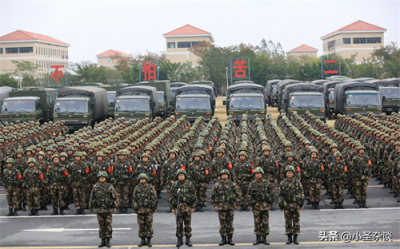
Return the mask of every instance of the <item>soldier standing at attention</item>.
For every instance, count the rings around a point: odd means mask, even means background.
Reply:
[[[44,186],[44,182],[43,180],[44,178],[42,173],[38,167],[36,167],[36,160],[33,158],[29,158],[27,164],[28,164],[28,168],[24,171],[23,178],[24,181],[23,186],[25,187],[26,191],[27,201],[30,212],[29,216],[35,215],[38,216],[38,211],[40,207],[40,192],[41,190]]]
[[[194,211],[195,206],[196,202],[196,192],[194,184],[190,181],[186,179],[186,171],[183,169],[178,169],[176,176],[177,180],[174,184],[171,189],[171,196],[169,200],[169,204],[172,210],[172,213],[176,215],[177,229],[176,228],[177,243],[177,247],[183,246],[183,234],[186,238],[186,245],[190,247],[192,246],[190,239],[192,235],[191,220],[191,215]],[[185,231],[183,228],[183,222],[185,225]]]
[[[351,174],[353,178],[354,186],[354,192],[355,198],[357,202],[357,208],[368,208],[367,203],[366,205],[368,180],[370,179],[371,171],[371,162],[368,156],[364,153],[365,149],[363,145],[357,146],[357,155],[353,157],[352,161]]]
[[[257,167],[254,171],[254,173],[256,180],[251,182],[248,189],[248,193],[249,203],[253,212],[255,225],[254,233],[256,234],[256,240],[252,245],[257,245],[260,243],[267,245],[271,244],[265,239],[269,233],[269,211],[271,208],[274,195],[274,185],[270,184],[269,179],[263,178],[264,172],[261,167]]]
[[[287,166],[285,170],[286,178],[280,183],[279,192],[279,206],[281,211],[284,211],[286,233],[285,233],[288,237],[286,244],[291,244],[292,242],[298,245],[299,243],[297,239],[298,235],[300,232],[300,210],[303,210],[304,206],[304,199],[303,188],[299,180],[294,176],[295,170],[293,166]],[[293,240],[291,239],[293,234]]]
[[[22,178],[22,176],[19,170],[15,167],[14,166],[14,159],[10,158],[9,157],[6,161],[6,165],[7,167],[4,171],[4,176],[2,180],[2,183],[4,187],[6,195],[6,197],[8,205],[9,213],[5,216],[18,216],[17,212],[18,204],[19,206],[20,190],[20,185],[21,185],[20,181]]]
[[[118,206],[117,199],[117,194],[112,184],[106,182],[108,175],[106,171],[100,171],[98,175],[99,182],[95,184],[91,192],[90,199],[90,211],[92,214],[95,207],[97,215],[99,227],[99,236],[101,240],[101,244],[97,247],[102,247],[104,246],[111,247],[110,241],[112,238],[112,211],[116,212],[116,207]]]
[[[85,215],[84,208],[85,210],[85,188],[88,187],[88,177],[89,169],[86,164],[84,164],[81,160],[81,152],[75,152],[74,156],[75,158],[75,162],[71,163],[71,164],[70,168],[72,172],[71,177],[72,187],[74,202],[76,210],[75,215],[79,215],[80,214]]]
[[[48,184],[47,188],[51,193],[51,197],[52,201],[53,211],[51,215],[58,215],[58,207],[60,210],[60,215],[64,215],[64,208],[66,204],[65,201],[65,195],[67,187],[68,181],[68,172],[64,166],[60,162],[60,158],[58,154],[52,156],[53,163],[49,167],[47,173]]]
[[[139,184],[135,188],[133,192],[133,209],[137,216],[137,220],[139,227],[139,231],[138,231],[141,241],[138,246],[148,245],[148,247],[152,247],[151,240],[153,236],[153,213],[155,213],[157,208],[158,200],[156,192],[153,186],[148,183],[148,177],[145,173],[141,173],[138,177]]]
[[[219,219],[220,223],[220,229],[219,231],[222,239],[219,245],[222,246],[226,244],[235,245],[232,239],[234,231],[233,225],[234,215],[234,209],[238,209],[238,205],[240,202],[241,196],[241,192],[237,184],[229,180],[230,173],[227,169],[223,169],[220,173],[221,181],[216,182],[212,190],[211,199],[212,204],[218,212]]]

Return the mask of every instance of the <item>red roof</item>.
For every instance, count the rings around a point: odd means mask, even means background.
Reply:
[[[212,34],[208,32],[195,27],[188,24],[186,25],[169,32],[164,34],[164,36],[179,35],[196,35],[207,34],[211,35]]]
[[[112,56],[119,55],[131,57],[131,55],[125,53],[120,51],[115,50],[111,50],[111,49],[109,50],[97,55],[97,57],[104,56]]]
[[[286,53],[293,52],[308,51],[318,51],[318,49],[312,47],[304,44],[291,50]]]
[[[365,32],[372,31],[386,31],[386,29],[380,27],[363,21],[359,20],[355,22],[345,26],[326,35],[322,37],[321,38],[321,39],[338,32],[343,31],[348,31],[346,32],[353,31],[367,31]]]
[[[0,41],[16,41],[33,40],[42,41],[60,44],[69,46],[70,44],[60,41],[51,37],[39,34],[29,32],[20,30],[18,30],[0,37]]]

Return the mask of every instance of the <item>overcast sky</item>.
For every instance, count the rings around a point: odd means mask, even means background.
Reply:
[[[262,39],[271,40],[282,44],[284,51],[288,51],[302,44],[306,44],[319,49],[318,55],[322,55],[322,41],[320,37],[357,20],[361,20],[387,29],[385,36],[385,45],[391,41],[400,42],[400,0],[378,0],[374,1],[356,0],[333,1],[329,0],[310,1],[271,1],[163,1],[123,1],[115,0],[103,1],[99,0],[93,1],[86,0],[72,1],[55,0],[51,1],[36,1],[0,0],[0,37],[16,30],[22,30],[47,35],[70,44],[69,51],[69,61],[78,62],[86,59],[97,63],[96,55],[109,49],[113,49],[134,54],[150,51],[155,52],[165,51],[166,45],[163,34],[187,24],[194,26],[212,33],[216,45],[221,46],[235,45],[243,42],[258,45]]]

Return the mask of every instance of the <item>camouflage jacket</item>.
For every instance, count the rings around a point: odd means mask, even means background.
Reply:
[[[190,180],[185,179],[184,182],[179,181],[179,180],[175,182],[171,188],[171,195],[172,195],[168,201],[168,203],[170,206],[172,210],[176,210],[177,205],[179,209],[179,213],[186,213],[190,212],[190,209],[194,209],[196,202],[197,202],[195,186],[194,185]],[[179,196],[178,193],[178,189],[180,189]],[[179,198],[179,206],[177,203]]]
[[[208,184],[210,181],[210,175],[207,164],[203,161],[204,162],[200,161],[199,162],[193,161],[189,166],[187,170],[188,179],[194,183],[197,187],[200,184]]]
[[[118,207],[117,196],[116,190],[114,188],[112,184],[108,183],[103,183],[97,182],[99,183],[96,183],[91,192],[90,199],[89,204],[90,202],[89,210],[90,208],[91,213],[95,207],[97,213],[111,213],[114,208]]]
[[[169,181],[174,180],[175,175],[177,170],[183,165],[179,159],[174,159],[176,160],[172,161],[169,159],[165,161],[161,169],[161,180],[165,182]]]
[[[60,164],[54,164],[53,162],[53,164],[49,166],[46,175],[47,180],[50,187],[61,186],[67,186],[68,182],[68,172],[65,167]]]
[[[5,168],[3,172],[4,175],[2,181],[4,188],[14,187],[16,188],[20,188],[22,176],[19,170],[14,166],[11,168]],[[19,178],[21,179],[18,179]]]
[[[280,184],[279,191],[279,203],[280,209],[291,210],[296,210],[302,208],[304,205],[304,200],[303,187],[299,180],[297,178],[293,178],[289,181],[286,177]]]
[[[273,191],[274,193],[274,188],[267,179],[260,178],[262,179],[258,180],[255,180],[251,182],[249,186],[247,196],[248,194],[248,202],[250,206],[258,210],[262,210],[262,211],[271,209],[270,208],[274,197]]]
[[[369,158],[367,155],[359,156],[361,155],[357,155],[353,157],[352,162],[352,167],[349,169],[351,170],[350,172],[353,178],[355,178],[363,180],[367,180],[369,179],[372,171]]]
[[[141,214],[150,213],[154,213],[157,208],[158,200],[156,192],[152,185],[148,184],[143,184],[139,183],[134,189],[133,194],[133,208],[136,214],[137,213]]]
[[[24,172],[23,175],[23,188],[27,189],[32,188],[40,188],[44,186],[43,177],[41,170],[37,167],[36,166],[32,169],[28,167]]]
[[[211,202],[214,207],[218,207],[218,210],[232,210],[234,209],[236,205],[238,205],[241,198],[241,192],[237,184],[229,180],[226,182],[222,181],[217,181],[213,187],[211,197]]]

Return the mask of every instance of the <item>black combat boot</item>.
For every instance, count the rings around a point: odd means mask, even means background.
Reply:
[[[319,209],[318,210],[320,209],[319,204],[319,202],[315,202],[315,209]]]
[[[63,212],[64,208],[62,207],[60,207],[60,213],[58,214],[63,215],[65,215],[64,210]]]
[[[222,240],[221,241],[219,244],[219,246],[224,246],[227,242],[226,236],[223,236],[221,235]]]
[[[355,196],[351,193],[349,198],[351,199],[355,199]]]
[[[254,243],[252,244],[255,245],[259,245],[257,244],[261,243],[261,239],[260,238],[261,236],[260,235],[256,235],[256,239]]]
[[[34,216],[35,214],[34,210],[30,210],[30,214],[29,212],[28,216]]]
[[[353,204],[357,204],[358,202],[359,201],[355,200],[354,199]]]
[[[358,204],[356,208],[362,208],[362,204],[361,201],[357,201],[357,205]]]
[[[368,208],[370,207],[366,205],[366,200],[362,201],[362,207],[364,208]]]
[[[17,209],[18,208],[14,208],[14,216],[18,216]]]
[[[297,241],[298,235],[294,235],[293,238],[293,243],[297,245],[299,244],[298,239]]]
[[[146,241],[145,237],[141,237],[141,242],[137,245],[140,247],[144,246],[145,244],[146,246]]]
[[[23,203],[22,206],[22,211],[27,211],[26,207],[26,203]]]
[[[231,234],[232,235],[228,235],[228,239],[227,244],[228,244],[232,246],[236,245],[235,244],[232,239],[233,235]]]
[[[177,243],[176,247],[178,247],[178,248],[182,246],[183,244],[183,238],[182,237],[178,237],[177,239]]]
[[[200,212],[204,212],[203,206],[199,206],[198,211]]]
[[[102,239],[100,244],[97,246],[100,247],[106,246],[106,244],[105,239]]]
[[[311,210],[315,209],[315,202],[311,202],[311,209],[310,207]]]
[[[396,191],[393,196],[393,198],[399,197],[398,196],[397,192]]]
[[[108,248],[111,247],[110,240],[108,237],[106,240],[106,245]]]
[[[38,216],[39,216],[38,210],[39,211],[38,209],[33,210],[35,211],[35,215]]]
[[[47,203],[44,203],[42,207],[44,211],[45,210],[49,210],[47,208]]]
[[[121,207],[119,208],[118,209],[117,214],[122,214],[123,212],[123,208]]]
[[[244,206],[242,205],[240,205],[239,211],[242,212],[244,208]]]
[[[312,203],[308,198],[306,205],[311,205]]]
[[[5,216],[14,216],[13,209],[9,209],[9,211],[7,215]]]
[[[246,212],[250,211],[250,210],[249,206],[245,205],[244,207],[244,211],[248,211]]]
[[[339,204],[339,208],[341,209],[345,209],[343,206],[342,202],[340,203]]]
[[[18,208],[17,210],[20,211],[22,210],[22,203],[23,202],[19,203]]]
[[[85,215],[86,214],[84,210],[85,209],[80,209],[80,214]]]
[[[151,238],[152,237],[148,237],[147,239],[147,243],[148,247],[152,247]]]
[[[53,213],[52,211],[51,215],[58,215],[58,209],[57,208],[53,208]]]
[[[266,245],[270,245],[270,244],[267,239],[267,236],[262,236],[261,239],[261,243],[264,243]]]
[[[194,212],[198,212],[199,208],[199,206],[195,206],[194,211]]]
[[[186,236],[186,244],[188,247],[192,247],[192,244],[190,240],[190,239],[191,238]]]
[[[67,204],[64,209],[65,210],[70,210],[69,205]]]
[[[167,213],[172,213],[172,209],[170,207],[169,210],[168,209]]]
[[[292,242],[292,236],[293,235],[289,234],[287,235],[288,239],[286,242],[286,244],[291,244]]]
[[[78,215],[80,214],[80,209],[76,209],[75,213],[73,214]]]
[[[384,190],[386,188],[388,188],[387,183],[384,183],[383,186]]]
[[[333,203],[335,204],[333,208],[333,209],[337,209],[339,207],[338,203]]]
[[[274,207],[272,205],[270,211],[275,211]]]

